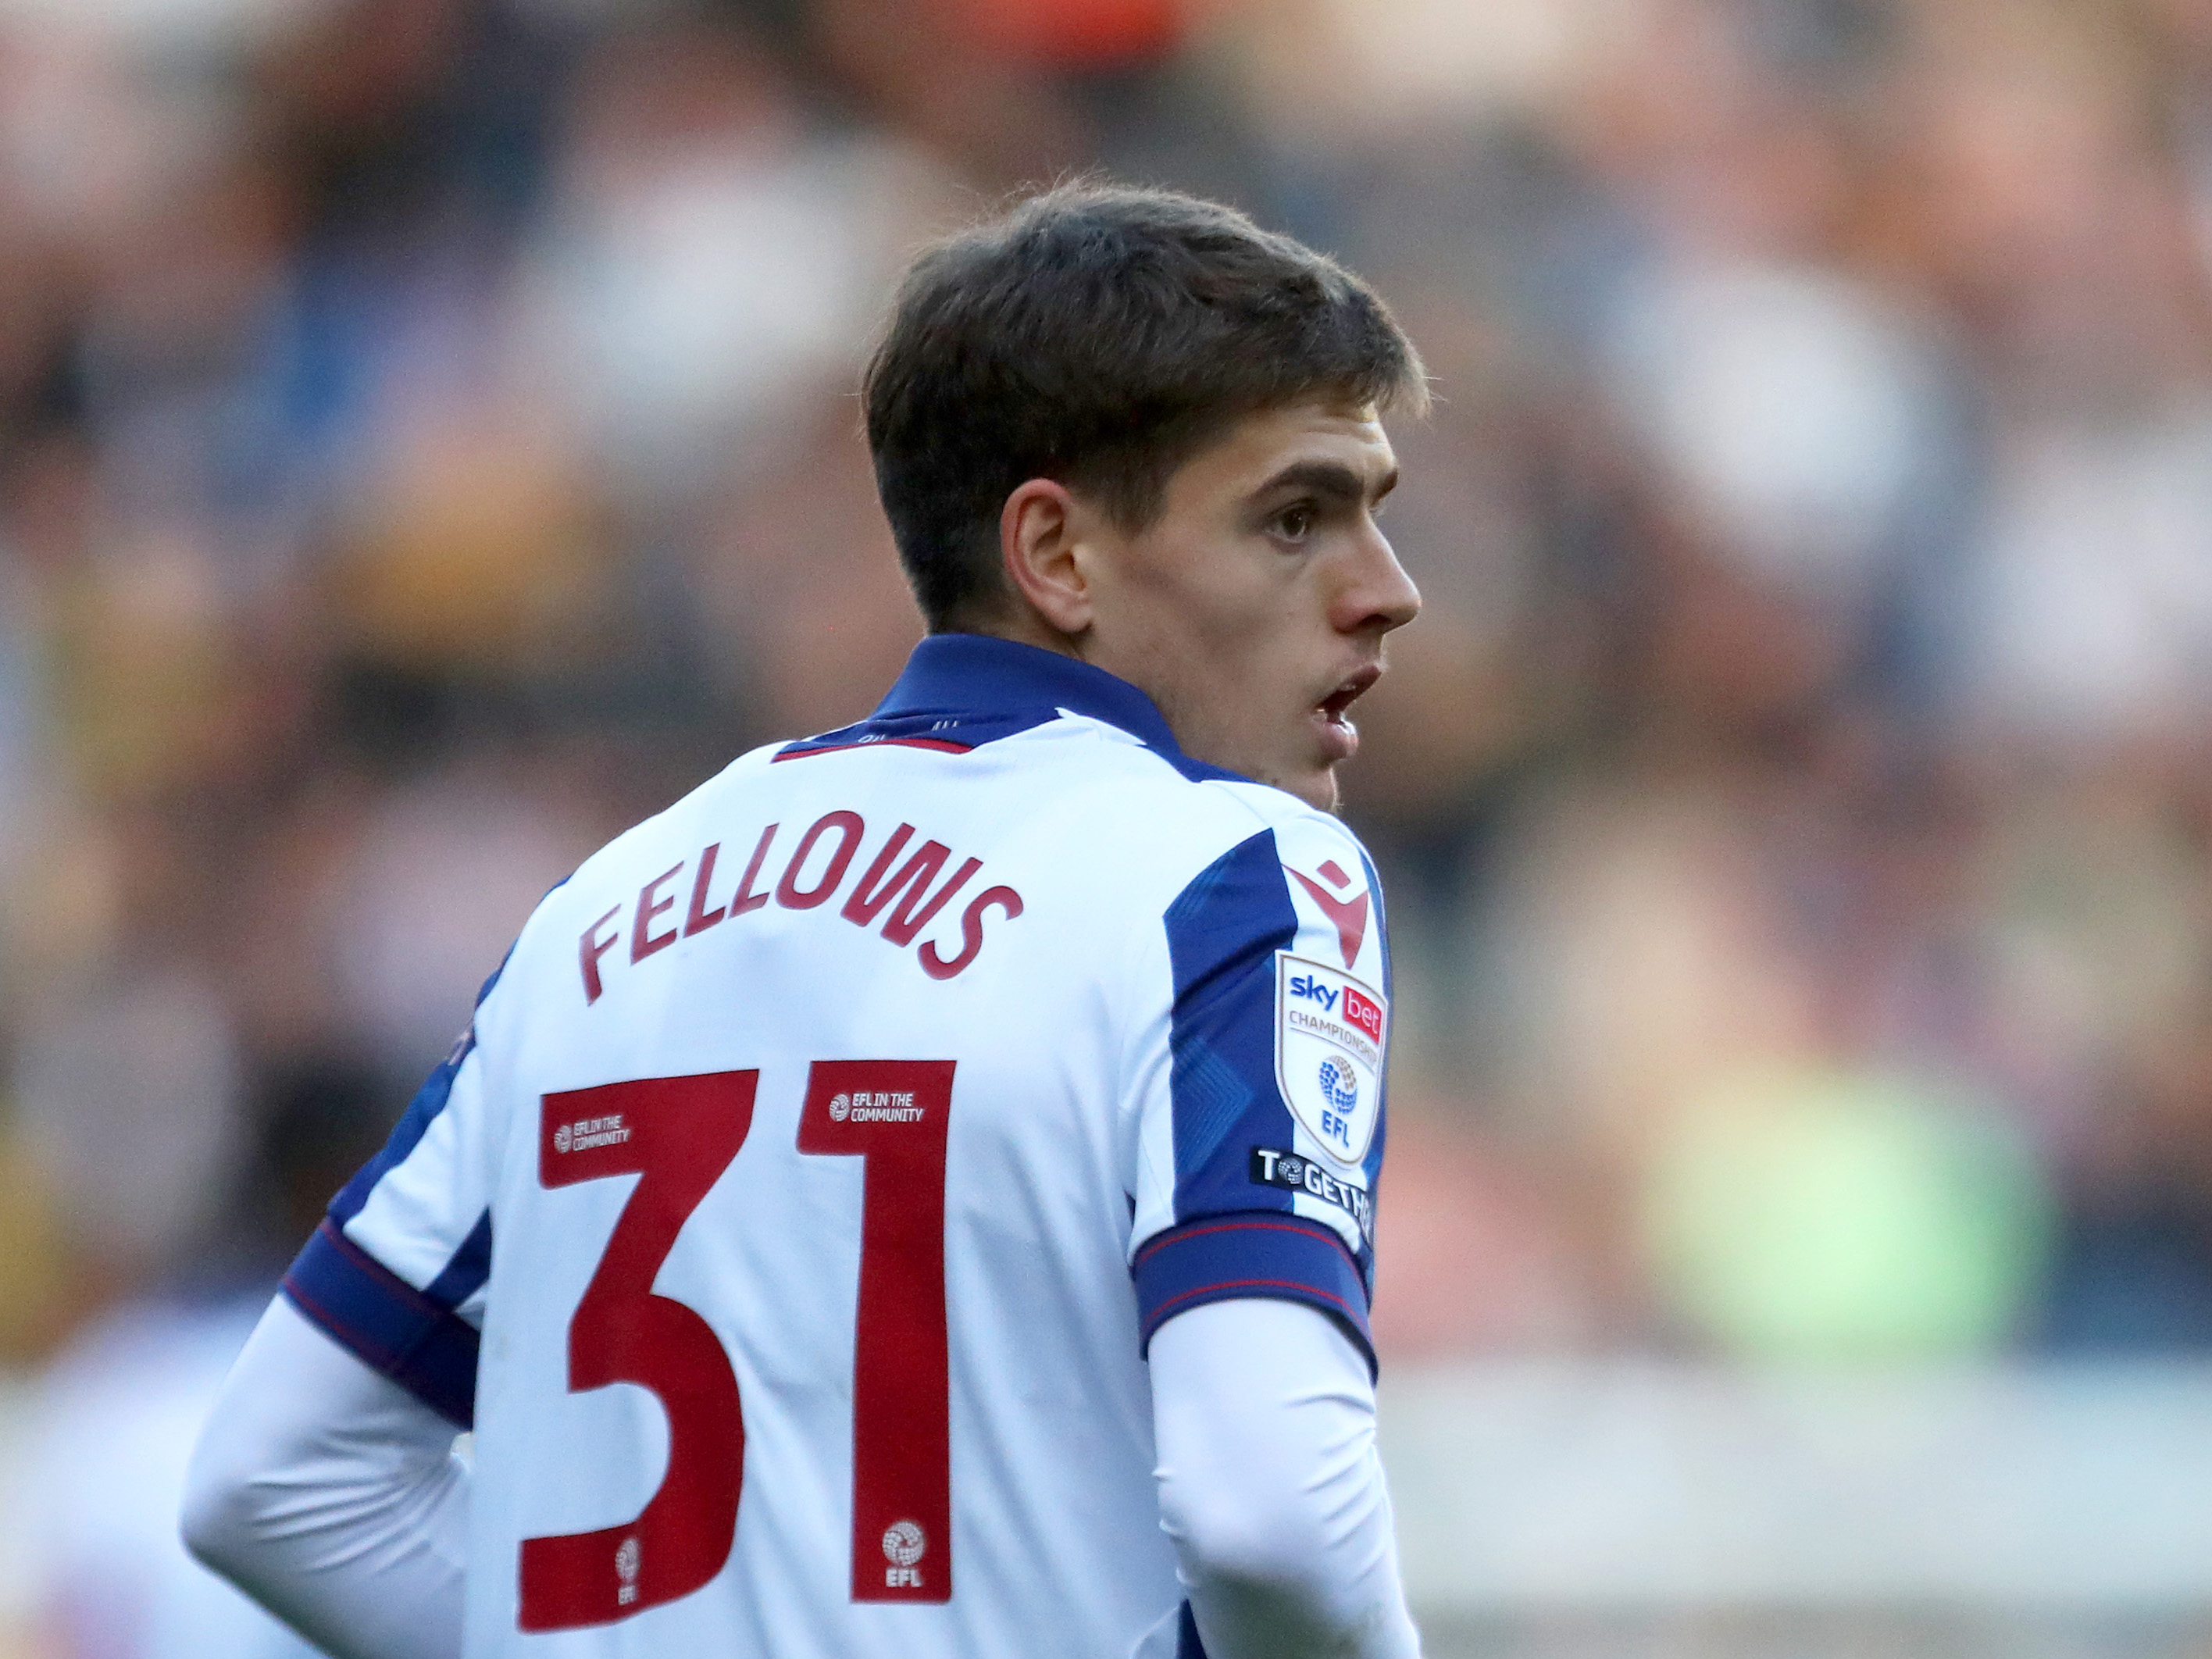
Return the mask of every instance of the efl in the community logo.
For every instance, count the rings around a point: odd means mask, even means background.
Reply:
[[[855,1093],[839,1092],[830,1101],[827,1110],[834,1121],[912,1122],[922,1120],[924,1109],[915,1104],[912,1092],[862,1091]]]
[[[562,1154],[627,1142],[633,1132],[619,1113],[557,1125],[552,1137],[555,1152]]]
[[[916,1565],[927,1552],[927,1537],[921,1527],[908,1519],[894,1522],[883,1534],[882,1547],[890,1566],[886,1569],[885,1583],[888,1588],[921,1588],[924,1581]]]

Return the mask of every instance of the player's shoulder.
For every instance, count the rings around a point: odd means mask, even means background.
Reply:
[[[1115,914],[1112,932],[1133,927],[1134,960],[1158,962],[1161,951],[1192,961],[1215,947],[1242,951],[1254,939],[1291,939],[1307,933],[1342,945],[1346,963],[1385,972],[1376,955],[1382,950],[1382,899],[1374,866],[1356,835],[1343,821],[1285,791],[1120,737],[1109,726],[1088,733],[1077,720],[1035,734],[1038,749],[1058,744],[1072,761],[1086,744],[1097,746],[1067,773],[1073,787],[1040,793],[1046,838],[1067,847],[1095,877],[1095,902]]]
[[[1368,862],[1363,844],[1344,820],[1281,789],[1244,779],[1210,780],[1207,789],[1234,802],[1249,817],[1254,833],[1268,832],[1279,846],[1322,856],[1348,858],[1361,865]]]
[[[1383,948],[1380,878],[1358,836],[1341,819],[1280,790],[1246,781],[1218,781],[1207,787],[1232,801],[1246,816],[1226,834],[1213,857],[1194,869],[1169,911],[1170,931],[1189,934],[1269,933],[1285,929],[1297,936],[1337,934],[1346,969]]]
[[[1223,860],[1238,856],[1259,857],[1262,849],[1274,865],[1287,869],[1328,865],[1346,872],[1348,878],[1359,878],[1373,866],[1356,834],[1340,818],[1278,787],[1210,769],[1195,769],[1179,775],[1180,790],[1166,790],[1178,809],[1171,817],[1183,829],[1182,854],[1194,881]]]
[[[1030,774],[1022,807],[1054,821],[1094,858],[1107,864],[1146,863],[1181,870],[1186,879],[1255,836],[1358,864],[1364,857],[1356,836],[1340,820],[1280,789],[1154,746],[1104,721],[1065,712],[1060,718],[999,746],[1011,771]]]

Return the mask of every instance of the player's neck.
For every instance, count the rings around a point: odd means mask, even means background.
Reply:
[[[1079,638],[1058,629],[1032,607],[1018,599],[985,614],[972,613],[951,619],[931,631],[939,633],[965,633],[1012,641],[1079,659],[1085,659]]]

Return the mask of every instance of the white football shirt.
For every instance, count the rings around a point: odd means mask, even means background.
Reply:
[[[544,900],[480,999],[473,1024],[295,1262],[284,1287],[296,1307],[360,1357],[477,1435],[465,1649],[470,1656],[957,1659],[1120,1658],[1179,1601],[1172,1554],[1158,1527],[1145,1342],[1175,1312],[1229,1297],[1281,1297],[1327,1311],[1367,1351],[1373,1194],[1382,1157],[1389,984],[1379,887],[1358,842],[1334,817],[1182,755],[1155,706],[1128,684],[1068,658],[993,638],[939,635],[925,641],[878,711],[857,727],[754,753],[597,854]]]

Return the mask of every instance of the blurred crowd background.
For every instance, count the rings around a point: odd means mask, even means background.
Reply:
[[[600,842],[762,740],[837,726],[872,708],[920,631],[876,507],[853,391],[880,307],[910,249],[1024,184],[1086,169],[1217,195],[1345,258],[1396,306],[1436,376],[1434,417],[1394,431],[1407,476],[1384,524],[1428,600],[1364,713],[1346,805],[1389,882],[1403,991],[1377,1324],[1389,1364],[1529,1352],[1838,1364],[2212,1352],[2212,0],[0,0],[0,1358],[39,1399],[40,1458],[131,1468],[115,1402],[222,1361],[329,1194],[379,1142],[538,895]],[[155,1521],[100,1514],[19,1526],[91,1541],[27,1593],[41,1653],[133,1656],[140,1609],[94,1571]]]

